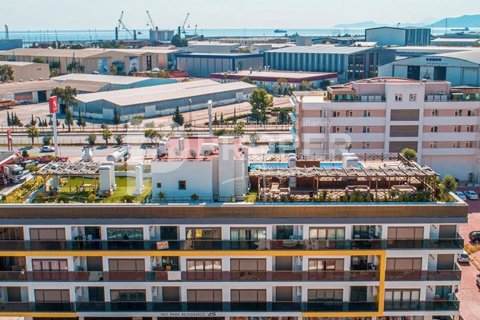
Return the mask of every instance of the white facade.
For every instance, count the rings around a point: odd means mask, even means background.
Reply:
[[[430,166],[442,175],[451,174],[461,180],[475,182],[479,179],[480,169],[478,161],[478,127],[480,119],[480,97],[478,93],[468,98],[459,92],[459,101],[454,101],[455,94],[450,95],[450,86],[444,82],[423,82],[402,80],[387,82],[368,80],[354,84],[351,98],[345,98],[350,94],[339,94],[332,102],[327,95],[297,97],[297,116],[298,154],[311,154],[329,152],[340,152],[348,148],[355,153],[381,153],[398,152],[407,147],[417,150],[419,163]],[[331,94],[336,95],[334,88]]]

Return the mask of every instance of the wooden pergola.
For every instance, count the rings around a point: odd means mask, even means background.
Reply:
[[[309,167],[302,168],[298,167],[290,168],[256,168],[250,172],[250,177],[257,178],[258,186],[258,191],[263,186],[269,186],[272,180],[276,180],[280,183],[284,183],[292,178],[312,180],[312,186],[311,191],[316,192],[322,189],[322,185],[334,186],[333,189],[340,189],[349,186],[362,185],[366,185],[377,194],[380,185],[389,190],[393,185],[415,185],[426,191],[434,193],[436,188],[438,174],[429,167],[420,167],[419,165],[409,166],[402,164],[384,166],[360,168],[331,168]]]
[[[82,177],[82,185],[88,186],[89,185],[85,185],[85,177],[92,177],[94,180],[94,185],[96,185],[95,180],[100,176],[99,169],[101,165],[100,163],[78,161],[80,162],[51,162],[44,166],[38,171],[33,174],[40,176],[44,178],[48,176],[55,176],[59,177],[66,176],[70,182],[70,192],[72,192],[71,177]],[[90,189],[95,187],[93,186],[89,186]]]

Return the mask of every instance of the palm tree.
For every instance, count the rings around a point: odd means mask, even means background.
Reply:
[[[108,142],[111,137],[112,137],[112,133],[110,129],[107,125],[105,125],[102,133],[102,137],[105,141],[107,146],[108,146],[109,142]]]
[[[34,139],[39,137],[39,133],[38,129],[34,126],[33,125],[29,125],[27,128],[27,136],[32,139],[31,140],[32,147],[34,144]]]
[[[76,106],[78,102],[77,102],[76,98],[77,94],[77,89],[69,86],[64,87],[66,88],[62,88],[58,87],[53,89],[52,92],[52,96],[57,96],[65,105],[66,119],[66,123],[68,127],[68,130],[70,133],[71,129],[71,125],[73,125],[73,113],[69,115],[69,111],[71,106]]]

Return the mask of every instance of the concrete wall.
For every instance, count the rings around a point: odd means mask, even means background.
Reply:
[[[10,65],[13,71],[14,81],[18,82],[19,81],[23,81],[23,82],[27,81],[44,80],[49,79],[50,73],[49,66],[48,64],[44,64],[34,63],[36,64],[22,65]]]

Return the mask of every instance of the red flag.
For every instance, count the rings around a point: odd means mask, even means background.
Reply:
[[[57,96],[53,96],[49,98],[49,110],[51,114],[56,113],[57,113],[58,109],[58,98]]]
[[[12,137],[11,133],[11,129],[7,129],[7,137],[8,149],[9,151],[13,151]]]

